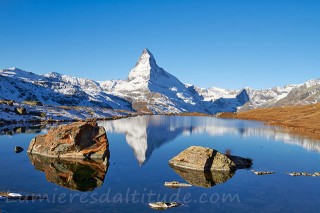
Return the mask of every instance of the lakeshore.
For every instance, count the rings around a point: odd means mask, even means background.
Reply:
[[[313,105],[297,106],[291,106],[268,108],[255,109],[249,111],[233,113],[221,113],[216,116],[219,118],[237,119],[248,120],[263,121],[268,125],[282,127],[294,132],[301,133],[307,135],[311,137],[320,138],[320,119],[319,121],[320,113],[320,104],[311,104]]]

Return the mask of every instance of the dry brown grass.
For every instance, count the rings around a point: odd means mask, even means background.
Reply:
[[[314,105],[298,106],[291,106],[271,108],[267,108],[251,110],[249,111],[230,114],[226,114],[222,113],[217,117],[224,118],[234,118],[239,119],[252,120],[263,121],[270,125],[283,127],[288,128],[295,130],[309,133],[316,134],[320,137],[320,104],[312,104]]]
[[[185,112],[177,114],[179,116],[213,116],[211,114],[207,114],[198,112]]]

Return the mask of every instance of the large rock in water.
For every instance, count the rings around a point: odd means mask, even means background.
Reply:
[[[89,158],[102,159],[104,160],[109,158],[109,146],[105,130],[103,127],[99,127],[96,122],[77,122],[65,125],[61,125],[53,128],[49,130],[47,134],[43,135],[38,135],[31,141],[27,152],[31,154],[36,154],[44,156],[52,157],[67,158]]]
[[[176,167],[178,168],[195,170],[206,171],[234,171],[238,168],[249,168],[252,164],[251,160],[244,158],[236,156],[229,156],[221,153],[213,149],[197,146],[191,146],[170,160],[169,163],[172,167]]]

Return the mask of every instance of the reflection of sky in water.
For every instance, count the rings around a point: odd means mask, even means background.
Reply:
[[[103,184],[91,191],[83,192],[76,191],[58,184],[56,180],[48,179],[44,173],[37,170],[28,157],[26,151],[30,141],[36,134],[16,134],[12,136],[0,135],[0,168],[2,172],[0,178],[0,191],[18,192],[22,194],[32,192],[43,194],[48,194],[50,201],[55,197],[57,202],[59,195],[73,196],[73,199],[62,204],[50,202],[16,203],[0,202],[0,209],[5,212],[81,212],[90,210],[92,212],[156,212],[149,208],[147,199],[141,196],[151,192],[156,194],[151,201],[159,201],[157,197],[171,196],[179,192],[179,200],[186,205],[167,211],[183,212],[319,212],[319,193],[320,181],[319,177],[291,177],[285,172],[308,172],[312,173],[320,171],[319,163],[320,159],[318,141],[287,133],[278,128],[265,126],[258,122],[235,120],[222,120],[205,117],[184,117],[144,116],[125,119],[101,122],[107,128],[110,145],[110,163]],[[199,185],[206,185],[208,179],[196,174],[181,174],[170,167],[167,162],[181,151],[193,145],[210,147],[222,152],[229,148],[232,154],[253,159],[252,169],[270,171],[276,171],[274,175],[257,176],[248,169],[240,169],[230,178],[212,174],[212,179],[216,186],[206,188],[196,186],[179,190],[164,187],[164,182],[173,181],[185,182],[189,180],[206,181]],[[96,197],[108,195],[110,199],[121,194],[125,199],[128,191],[140,193],[139,202],[135,203],[131,197],[122,203],[104,202],[92,202],[91,196]],[[202,203],[198,202],[202,194],[210,195],[238,195],[240,202],[233,202],[220,199],[214,203],[208,202]],[[61,172],[62,178],[66,173],[76,178],[78,173],[83,171],[82,166],[76,173],[65,164],[58,164],[67,166],[65,172]],[[24,152],[17,154],[13,152],[16,145],[25,148]],[[43,167],[50,172],[58,165],[49,163]],[[88,202],[82,202],[81,195],[87,195]],[[183,202],[184,196],[190,196],[190,202]],[[69,184],[74,182],[71,178]]]
[[[207,134],[211,136],[215,136],[232,135],[244,137],[256,137],[268,139],[271,142],[281,142],[300,146],[307,150],[311,151],[320,152],[320,142],[317,140],[286,132],[283,129],[275,127],[267,126],[260,122],[236,120],[230,120],[218,119],[211,117],[185,117],[163,116],[141,116],[125,119],[100,122],[100,125],[104,126],[107,132],[125,134],[126,141],[133,150],[136,158],[140,164],[143,164],[151,155],[154,149],[158,149],[161,145],[174,139],[180,135],[188,136],[198,134]]]

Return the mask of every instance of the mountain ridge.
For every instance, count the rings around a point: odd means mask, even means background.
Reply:
[[[182,83],[179,79],[163,69],[159,67],[153,54],[148,49],[144,49],[141,55],[133,68],[129,73],[128,78],[124,80],[93,81],[87,78],[81,78],[73,77],[55,72],[39,75],[31,72],[27,72],[17,68],[11,68],[0,70],[0,99],[8,99],[17,101],[32,100],[37,100],[49,105],[95,106],[116,109],[121,109],[156,114],[190,112],[197,112],[211,114],[222,112],[246,111],[251,109],[285,105],[293,105],[315,103],[320,102],[320,79],[314,79],[301,84],[294,84],[281,87],[275,87],[270,89],[256,90],[246,87],[240,90],[231,90],[214,87],[207,88],[202,88],[187,84]]]

